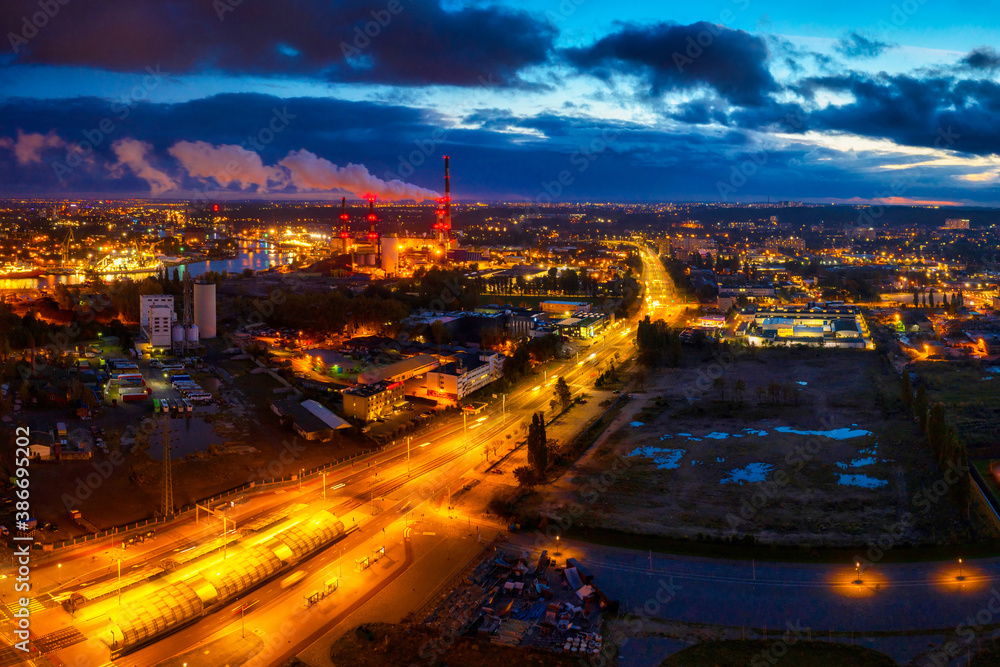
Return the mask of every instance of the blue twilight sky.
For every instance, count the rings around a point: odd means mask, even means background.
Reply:
[[[238,2],[234,0],[110,0],[47,5],[37,0],[7,0],[0,13],[0,196],[138,195],[177,198],[205,192],[212,198],[313,198],[372,193],[389,200],[432,198],[441,188],[441,157],[451,155],[455,198],[544,201],[753,201],[767,198],[815,201],[954,202],[993,206],[1000,202],[1000,61],[996,2],[916,0],[843,0],[835,5],[771,0],[710,0],[702,2],[575,0],[476,2],[433,0]]]

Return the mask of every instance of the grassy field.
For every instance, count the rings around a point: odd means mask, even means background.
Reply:
[[[634,419],[593,450],[555,484],[540,490],[539,514],[572,502],[582,506],[581,527],[635,534],[699,540],[730,540],[801,547],[843,548],[865,544],[881,535],[885,526],[905,522],[906,528],[896,547],[918,544],[951,544],[968,539],[967,529],[948,500],[917,506],[912,499],[921,488],[929,488],[941,475],[915,423],[895,413],[888,390],[894,383],[875,353],[834,350],[767,350],[758,355],[650,372],[646,396],[635,395],[647,403]],[[612,483],[597,498],[580,492],[583,481],[613,470]],[[741,379],[746,388],[738,392],[733,388]],[[724,387],[716,387],[715,376],[722,378]]]
[[[743,665],[772,665],[776,667],[892,667],[897,663],[881,653],[862,647],[818,642],[800,642],[792,644],[782,642],[729,640],[699,644],[678,652],[661,663],[661,667],[709,667]]]
[[[925,384],[930,402],[939,401],[945,404],[951,421],[973,455],[988,455],[998,452],[993,430],[1000,417],[1000,372],[990,371],[975,363],[963,364],[920,362],[912,365],[913,371]]]

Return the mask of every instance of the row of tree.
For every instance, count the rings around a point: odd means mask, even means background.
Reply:
[[[547,334],[546,336],[518,340],[513,351],[504,362],[503,373],[506,380],[514,382],[530,373],[533,363],[543,363],[559,356],[560,340],[556,334]]]
[[[961,439],[953,425],[948,421],[944,404],[940,402],[929,404],[924,383],[920,383],[914,393],[910,372],[904,369],[901,380],[901,396],[905,414],[909,417],[915,418],[926,437],[929,446],[940,469],[944,472],[951,470],[958,472],[958,481],[950,486],[949,492],[960,509],[967,514],[971,490],[968,474],[968,453],[966,445]]]
[[[682,352],[681,343],[677,334],[671,331],[664,320],[651,321],[650,317],[646,316],[637,326],[636,341],[639,363],[648,367],[657,367],[668,363],[672,366],[677,366],[681,363]]]
[[[914,307],[925,307],[933,309],[939,305],[953,315],[960,309],[965,307],[964,296],[963,292],[959,291],[952,294],[950,300],[947,293],[942,293],[940,304],[936,304],[935,298],[936,294],[934,288],[922,293],[915,289],[912,292]]]

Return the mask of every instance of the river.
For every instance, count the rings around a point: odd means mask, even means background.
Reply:
[[[256,271],[272,267],[292,263],[296,254],[254,244],[242,243],[238,258],[223,260],[210,260],[190,263],[176,267],[181,275],[190,270],[192,277],[197,277],[209,271],[239,273],[248,268]],[[73,285],[84,283],[86,279],[83,274],[72,274],[68,275],[44,275],[37,278],[10,279],[0,280],[0,290],[50,289],[60,283]],[[121,276],[137,279],[154,274],[150,273],[134,273]],[[168,267],[167,275],[172,277],[174,267]],[[106,281],[114,276],[105,276]]]

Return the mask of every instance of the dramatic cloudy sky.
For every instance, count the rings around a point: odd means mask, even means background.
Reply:
[[[997,205],[1000,176],[1000,30],[991,19],[1000,7],[980,0],[842,0],[834,6],[791,0],[497,0],[375,0],[370,2],[218,0],[3,0],[0,17],[0,195],[137,195],[175,198],[208,191],[213,198],[295,198],[376,193],[384,199],[427,199],[441,189],[441,156],[451,155],[454,193],[457,199],[576,200],[759,200],[951,202]]]

